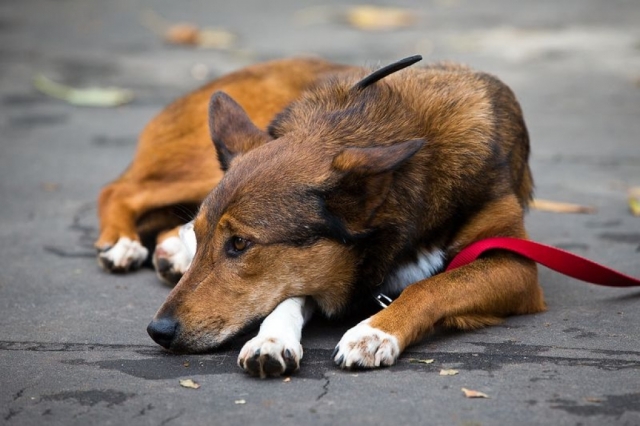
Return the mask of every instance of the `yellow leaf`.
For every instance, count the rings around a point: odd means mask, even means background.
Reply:
[[[478,391],[472,390],[465,388],[461,388],[462,392],[463,392],[465,397],[470,398],[488,398],[490,397],[486,394]]]
[[[412,26],[416,20],[416,16],[415,12],[405,9],[389,7],[381,7],[370,5],[353,6],[347,11],[346,18],[347,22],[354,27],[361,30],[370,31],[388,30],[398,28]]]
[[[35,76],[33,83],[36,89],[49,96],[66,101],[71,104],[81,106],[106,107],[112,107],[122,105],[128,103],[133,100],[133,93],[128,90],[111,87],[102,88],[98,87],[92,87],[80,89],[61,84],[53,81],[43,75],[40,74]]]
[[[579,213],[592,214],[596,212],[596,208],[590,206],[586,206],[575,204],[554,201],[541,199],[535,199],[530,203],[530,207],[535,210],[559,213]]]
[[[634,187],[629,189],[628,203],[631,213],[635,216],[640,216],[640,187]]]
[[[411,363],[416,363],[431,364],[436,360],[432,359],[421,359],[411,358],[407,360]]]
[[[197,389],[201,386],[199,384],[195,382],[191,379],[186,379],[182,380],[179,380],[180,385],[183,387],[188,388]]]
[[[452,369],[441,369],[439,375],[442,376],[451,376],[456,375],[460,372],[458,370]]]

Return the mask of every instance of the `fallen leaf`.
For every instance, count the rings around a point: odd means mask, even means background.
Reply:
[[[185,361],[184,360],[183,365],[185,368],[190,366],[190,365],[189,361]]]
[[[166,31],[164,35],[164,39],[169,43],[175,44],[190,45],[197,45],[200,31],[196,25],[187,23],[179,23],[170,26]]]
[[[182,380],[182,379],[178,381],[182,387],[196,389],[200,388],[200,384],[199,384],[195,382],[191,379],[186,379]]]
[[[194,24],[186,23],[180,23],[169,26],[164,35],[165,41],[172,44],[195,46],[205,48],[209,48],[228,49],[234,44],[237,38],[236,35],[226,30],[217,28],[200,28]]]
[[[460,372],[458,370],[452,369],[441,369],[439,375],[442,376],[451,376],[456,375]]]
[[[407,360],[411,363],[416,363],[431,364],[436,360],[432,359],[421,359],[411,358]]]
[[[466,388],[461,388],[462,392],[463,392],[465,397],[470,398],[488,398],[490,397],[486,394],[478,391],[472,390],[470,390]]]
[[[585,401],[593,403],[599,403],[603,402],[603,399],[595,397],[587,397],[586,396]]]
[[[575,213],[592,214],[596,212],[596,208],[589,206],[585,206],[576,204],[552,201],[550,200],[536,199],[531,201],[529,205],[532,209],[543,211],[559,213]]]
[[[286,377],[283,381],[285,383],[291,382],[291,378],[290,377]]]
[[[66,101],[71,104],[81,106],[106,107],[112,107],[122,105],[133,101],[133,94],[130,90],[112,87],[99,88],[101,87],[76,88],[55,82],[41,74],[39,74],[34,77],[33,83],[36,89],[49,96]]]
[[[640,217],[640,187],[634,187],[629,189],[628,194],[628,203],[631,213],[635,216]]]
[[[246,404],[246,400],[242,399],[238,399],[240,400],[236,400],[233,402],[237,405],[241,405]]]
[[[346,20],[352,26],[360,30],[369,31],[389,30],[413,25],[416,20],[416,16],[415,12],[407,9],[388,7],[382,7],[370,5],[355,6],[349,9],[346,14]]]
[[[153,10],[149,9],[142,12],[141,19],[141,23],[168,43],[173,44],[190,46],[204,48],[213,48],[231,50],[237,39],[237,35],[225,29],[202,27],[189,22],[173,23],[168,20]]]

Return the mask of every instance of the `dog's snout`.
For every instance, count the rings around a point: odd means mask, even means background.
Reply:
[[[179,323],[175,320],[171,318],[163,317],[165,318],[155,319],[150,322],[147,328],[147,332],[154,341],[165,348],[169,348],[175,337],[176,337]]]

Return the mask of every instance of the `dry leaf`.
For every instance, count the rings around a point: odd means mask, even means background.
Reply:
[[[640,217],[640,187],[634,187],[629,189],[628,194],[628,203],[631,213],[635,216]]]
[[[192,380],[193,379],[183,379],[185,380],[180,380],[179,382],[182,387],[196,389],[200,388],[200,385]]]
[[[388,7],[381,7],[370,5],[361,5],[350,8],[346,14],[346,19],[348,23],[359,30],[372,31],[387,30],[410,26],[414,24],[416,20],[416,13],[407,9]]]
[[[286,377],[283,381],[285,383],[291,382],[291,378],[290,377]]]
[[[595,397],[587,397],[586,396],[585,401],[593,403],[599,403],[603,402],[603,399]]]
[[[536,210],[543,211],[559,213],[577,213],[592,214],[596,212],[596,208],[590,206],[586,206],[575,204],[560,202],[553,201],[541,199],[535,199],[529,204],[531,208]]]
[[[174,44],[189,45],[197,45],[200,31],[198,27],[195,25],[187,23],[180,23],[171,26],[168,28],[164,36],[165,40],[170,43]]]
[[[223,29],[211,28],[200,28],[194,24],[186,23],[179,23],[169,27],[164,34],[164,39],[169,43],[173,44],[195,46],[205,48],[209,48],[228,49],[234,44],[237,38],[235,34]]]
[[[442,376],[451,376],[456,375],[460,372],[458,370],[452,369],[441,369],[439,375]]]
[[[240,400],[236,400],[233,402],[237,405],[241,405],[246,404],[246,400],[242,399],[238,399]]]
[[[119,88],[109,87],[104,88],[96,87],[92,87],[80,89],[61,84],[53,81],[43,75],[39,74],[34,77],[33,83],[36,89],[49,96],[66,101],[71,104],[81,106],[112,107],[122,105],[133,101],[133,94],[131,91]]]
[[[488,398],[490,397],[486,394],[478,391],[472,390],[470,390],[466,388],[461,388],[462,392],[463,392],[465,397],[470,398]]]
[[[190,366],[190,365],[189,361],[185,361],[184,360],[183,365],[185,368]]]
[[[411,358],[407,360],[411,363],[416,363],[431,364],[436,360],[432,359],[421,359]]]

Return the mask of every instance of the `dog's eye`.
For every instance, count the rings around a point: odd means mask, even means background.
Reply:
[[[227,251],[229,255],[236,256],[246,250],[250,246],[250,241],[242,237],[234,236],[229,241]]]

